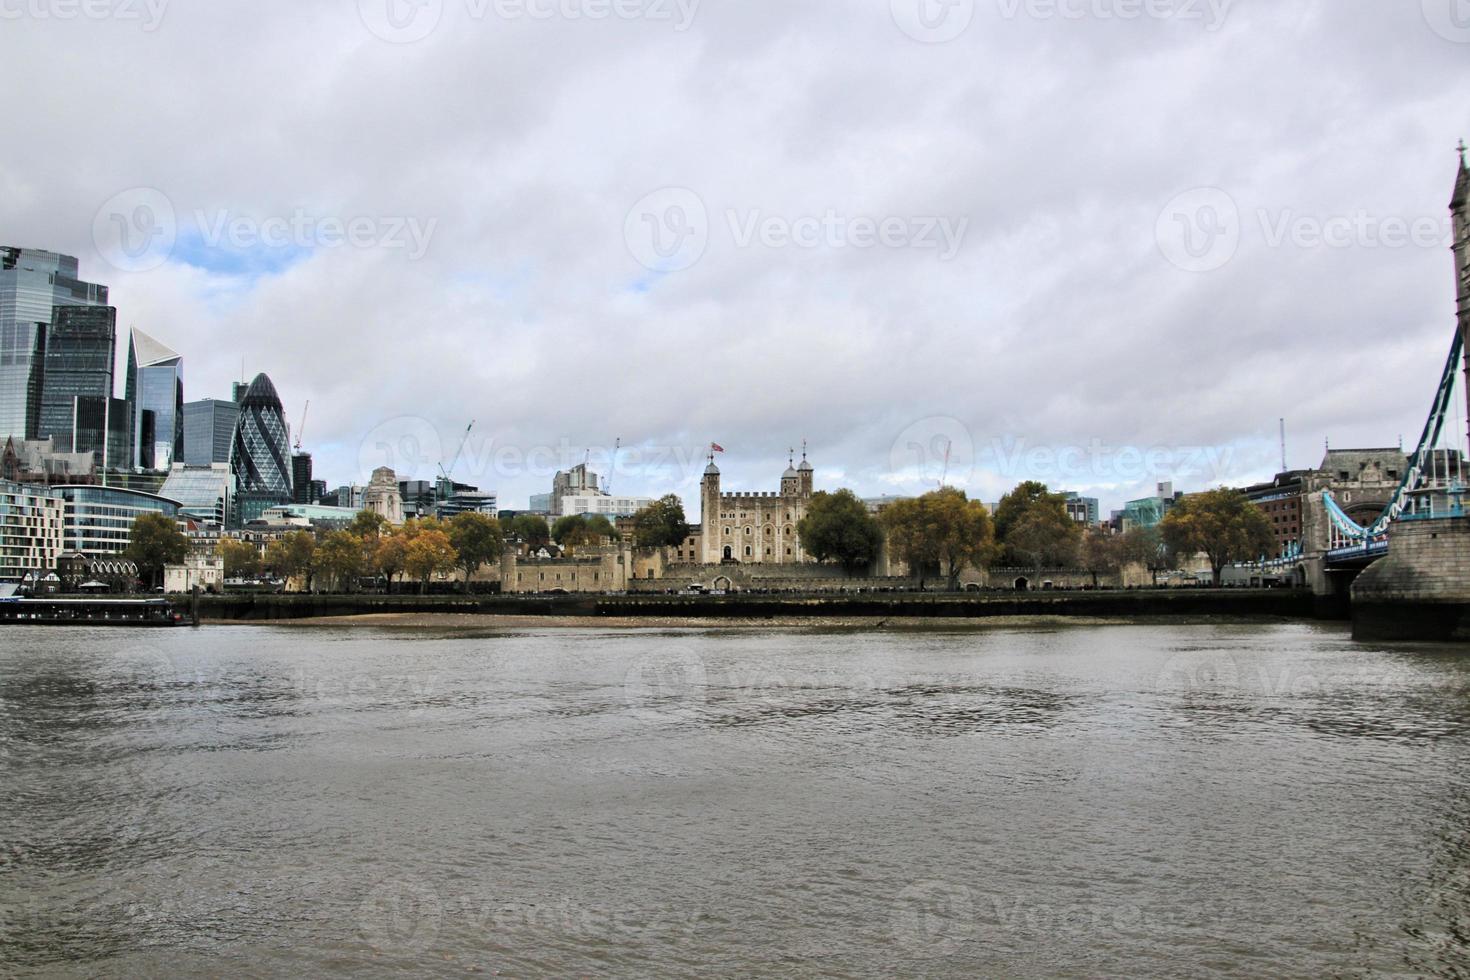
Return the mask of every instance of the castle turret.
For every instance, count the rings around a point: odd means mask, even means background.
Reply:
[[[795,450],[789,450],[788,466],[782,476],[780,483],[780,496],[800,496],[800,479],[798,471],[795,469],[793,459]]]
[[[805,443],[804,443],[802,460],[797,469],[798,479],[799,495],[803,497],[810,497],[813,492],[813,468],[807,459]]]
[[[712,450],[701,481],[701,540],[702,560],[706,563],[715,563],[719,561],[719,541],[720,472],[714,461]]]

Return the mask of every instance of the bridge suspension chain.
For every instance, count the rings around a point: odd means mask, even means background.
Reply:
[[[1352,520],[1333,499],[1330,491],[1323,491],[1323,500],[1332,524],[1340,534],[1353,541],[1364,541],[1379,537],[1385,533],[1389,524],[1402,515],[1410,500],[1410,494],[1419,488],[1427,472],[1433,472],[1432,460],[1436,445],[1439,441],[1447,413],[1452,403],[1463,347],[1463,338],[1457,329],[1428,418],[1416,449],[1406,470],[1387,507],[1373,522],[1365,527]]]

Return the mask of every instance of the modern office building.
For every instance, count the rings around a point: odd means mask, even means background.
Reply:
[[[234,400],[202,399],[183,404],[183,462],[192,466],[206,466],[218,463],[229,464],[235,429],[240,415],[240,405]]]
[[[235,481],[236,502],[235,522],[241,524],[256,520],[268,508],[293,502],[289,431],[277,391],[268,376],[262,373],[253,380],[241,401],[241,412],[234,436],[230,465]]]
[[[165,471],[183,455],[183,384],[181,356],[135,327],[130,333],[125,396],[135,412],[134,465],[143,470]]]
[[[158,495],[115,487],[63,485],[54,488],[64,500],[63,547],[67,553],[78,552],[87,556],[117,554],[126,550],[130,542],[132,524],[142,514],[157,513],[172,518],[179,517],[179,502]]]
[[[293,488],[293,502],[299,504],[309,504],[317,502],[311,499],[312,485],[312,457],[310,453],[297,451],[291,455],[292,484]]]
[[[71,443],[75,452],[92,454],[96,471],[101,475],[111,471],[128,471],[132,463],[132,414],[125,399],[107,397],[79,396],[74,404]]]
[[[327,505],[362,510],[366,488],[360,485],[344,485],[323,495],[320,502]]]
[[[346,527],[357,517],[358,511],[350,508],[342,508],[317,504],[298,504],[292,503],[269,508],[262,513],[260,520],[269,525],[291,525],[328,530],[333,530]]]
[[[45,329],[40,412],[37,431],[39,438],[53,438],[62,451],[73,451],[78,399],[89,399],[95,407],[105,408],[103,400],[112,398],[114,387],[113,369],[116,341],[116,310],[110,306],[56,307],[53,321]]]
[[[436,504],[436,516],[446,519],[461,513],[472,512],[495,516],[498,510],[498,494],[493,491],[464,490],[454,493]]]
[[[64,500],[60,493],[45,487],[0,480],[0,582],[18,582],[28,572],[51,572],[55,567],[63,547]]]
[[[159,492],[160,496],[178,501],[180,517],[224,527],[231,516],[234,497],[234,477],[227,463],[214,463],[202,466],[174,463]]]
[[[77,258],[47,251],[0,246],[0,441],[9,436],[19,439],[36,439],[39,432],[45,364],[44,359],[48,328],[54,323],[57,310],[72,307],[107,307],[107,286],[80,281]]]
[[[1174,491],[1172,482],[1159,482],[1154,496],[1128,501],[1122,513],[1122,530],[1126,531],[1135,528],[1147,529],[1158,526],[1177,501],[1182,498],[1184,494]]]
[[[1094,527],[1098,525],[1100,520],[1100,503],[1097,498],[1083,497],[1072,491],[1065,491],[1063,495],[1065,506],[1069,517],[1074,521],[1086,527]]]
[[[591,514],[598,514],[610,517],[630,517],[653,502],[653,498],[628,496],[618,497],[601,494],[576,494],[557,498],[553,505],[553,512],[560,516]]]

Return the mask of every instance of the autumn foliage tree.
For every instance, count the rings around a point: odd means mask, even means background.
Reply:
[[[803,551],[820,561],[834,561],[840,564],[846,573],[853,574],[871,565],[879,555],[882,545],[882,528],[863,503],[851,490],[841,489],[834,493],[818,492],[810,498],[805,514],[797,524],[797,531]]]
[[[916,498],[897,501],[882,513],[882,524],[888,531],[890,547],[895,555],[908,563],[912,571],[921,577],[936,570],[945,577],[949,590],[957,589],[960,576],[966,567],[980,567],[987,563],[993,554],[994,534],[990,514],[981,502],[968,500],[963,490],[945,487]]]
[[[1224,566],[1232,562],[1255,559],[1271,552],[1276,543],[1268,517],[1238,490],[1222,488],[1183,497],[1165,516],[1160,527],[1164,539],[1171,548],[1182,554],[1203,553],[1210,563],[1213,585],[1221,585]]]

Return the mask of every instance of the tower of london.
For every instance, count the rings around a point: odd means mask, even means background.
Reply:
[[[794,463],[794,454],[781,478],[779,492],[722,492],[719,471],[711,454],[701,482],[701,522],[697,553],[703,562],[709,564],[731,561],[742,563],[785,564],[803,563],[810,560],[802,549],[796,528],[813,494],[813,469],[803,449],[800,465]]]

